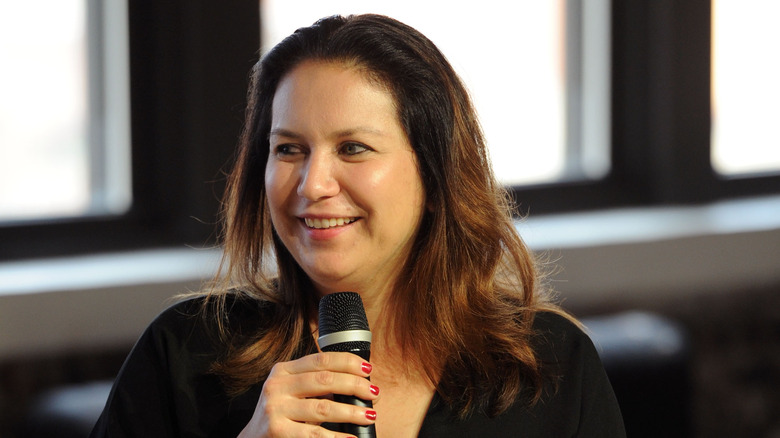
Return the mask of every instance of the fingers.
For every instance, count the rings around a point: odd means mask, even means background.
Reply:
[[[280,438],[295,437],[318,438],[357,438],[353,435],[329,430],[317,425],[307,424],[295,424],[294,427],[286,427],[286,425],[282,425],[265,430],[261,435],[253,435],[250,433],[244,434],[244,432],[237,438],[252,438],[259,437]]]
[[[245,429],[241,436],[281,437],[286,436],[314,436],[343,437],[347,435],[330,432],[319,426],[320,423],[349,423],[368,426],[376,421],[376,413],[373,409],[334,401],[325,397],[334,394],[357,397],[364,400],[375,401],[378,397],[380,390],[367,379],[371,371],[371,366],[356,355],[348,353],[325,352],[309,355],[296,360],[275,364],[265,382],[252,419]]]
[[[349,423],[361,425],[368,425],[374,423],[376,419],[376,412],[369,408],[365,408],[337,402],[329,399],[307,399],[304,403],[299,406],[301,410],[297,416],[301,418],[303,422],[320,424],[325,422],[336,423]]]
[[[284,392],[289,392],[292,396],[304,398],[320,397],[332,394],[339,394],[349,396],[355,396],[365,400],[374,400],[378,395],[378,388],[362,377],[329,371],[319,371],[297,375],[290,375],[295,377],[292,378],[279,379],[279,384],[286,386]],[[273,386],[270,390],[274,390]]]
[[[352,374],[364,377],[368,377],[371,371],[371,365],[355,354],[340,352],[321,352],[305,356],[299,359],[293,361],[277,364],[283,367],[285,371],[291,374],[297,374],[309,372],[326,370]]]
[[[280,405],[266,400],[261,397],[251,420],[242,431],[238,438],[307,437],[330,437],[337,438],[354,437],[350,435],[327,430],[319,424],[326,422],[333,423],[349,423],[361,425],[369,425],[375,422],[377,416],[374,411],[325,399],[310,399],[284,405]]]
[[[378,396],[379,390],[366,379],[370,375],[371,365],[364,361],[358,356],[348,353],[336,353],[330,352],[312,354],[296,360],[275,365],[266,383],[266,391],[276,392],[275,385],[284,386],[278,390],[287,392],[296,397],[320,397],[331,394],[353,395],[365,400],[375,400]]]
[[[337,402],[327,399],[308,399],[297,403],[288,403],[282,406],[271,403],[259,405],[255,414],[264,418],[267,425],[268,436],[330,436],[331,432],[327,432],[319,425],[324,422],[335,423],[350,423],[360,425],[369,425],[375,423],[377,413],[372,410]],[[307,430],[311,435],[301,433]],[[331,436],[342,436],[341,434],[335,434]]]

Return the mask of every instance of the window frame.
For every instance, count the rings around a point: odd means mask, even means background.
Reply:
[[[0,260],[55,256],[156,247],[206,246],[216,244],[219,201],[224,185],[224,171],[230,162],[242,124],[248,74],[258,55],[261,22],[258,2],[213,3],[202,0],[175,0],[168,2],[129,2],[131,89],[133,206],[127,214],[116,217],[93,217],[0,225]],[[711,0],[665,1],[622,0],[611,3],[611,129],[611,170],[604,179],[509,188],[521,214],[534,216],[618,207],[704,204],[722,199],[780,193],[780,174],[725,178],[716,174],[710,164],[710,80]]]
[[[224,173],[233,154],[242,125],[249,71],[258,57],[259,37],[259,2],[234,2],[229,5],[201,0],[174,0],[163,2],[128,2],[132,188],[133,204],[126,214],[30,221],[7,222],[0,224],[0,260],[46,257],[157,247],[211,246],[215,244],[218,232],[216,225],[224,183]]]
[[[538,215],[619,207],[703,204],[723,199],[780,193],[780,173],[726,177],[716,174],[710,163],[711,24],[711,0],[665,1],[621,0],[611,2],[612,43],[611,106],[611,170],[605,178],[595,181],[579,181],[511,188],[511,192],[522,214]]]

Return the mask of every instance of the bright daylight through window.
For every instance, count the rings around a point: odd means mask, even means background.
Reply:
[[[99,1],[88,2],[93,9],[87,10],[88,0],[50,0],[42,2],[0,1],[0,148],[0,222],[122,213],[130,203],[128,90],[126,7],[123,2],[106,2],[104,11]]]
[[[444,53],[461,76],[472,95],[480,115],[497,177],[508,185],[551,183],[565,180],[602,177],[609,170],[608,82],[608,56],[609,38],[608,1],[568,2],[563,0],[506,2],[502,0],[486,0],[477,3],[403,0],[369,3],[358,0],[337,0],[325,2],[314,0],[292,2],[264,0],[261,4],[264,49],[268,49],[296,28],[337,12],[342,14],[371,12],[389,15],[415,27],[431,39]],[[588,58],[579,54],[567,60],[572,48],[567,48],[567,41],[577,41],[575,49],[586,51],[597,48]],[[567,18],[566,5],[578,4],[576,26]],[[580,93],[574,100],[566,93]],[[572,113],[579,122],[574,124]]]
[[[777,130],[777,124],[780,119],[780,63],[777,59],[780,30],[777,25],[780,15],[780,2],[773,0],[752,0],[745,2],[713,0],[712,99],[712,164],[716,171],[725,175],[751,174],[780,171],[780,135]]]

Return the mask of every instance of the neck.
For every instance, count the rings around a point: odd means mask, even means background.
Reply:
[[[383,296],[375,296],[361,294],[366,314],[371,330],[380,333],[384,331],[383,328],[386,327],[387,323],[386,301]]]

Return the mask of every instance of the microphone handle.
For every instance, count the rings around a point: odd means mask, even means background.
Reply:
[[[371,424],[366,426],[347,423],[342,423],[340,431],[351,434],[359,438],[376,438],[376,434],[375,425]],[[367,401],[353,396],[347,396],[336,394],[334,394],[334,401],[372,409],[373,406],[371,401]]]
[[[376,438],[375,424],[365,426],[361,425],[357,425],[350,423],[340,423],[338,431],[351,434],[359,438]],[[373,408],[373,403],[369,400],[364,400],[357,397],[338,394],[333,394],[334,401],[366,408]],[[351,353],[356,354],[368,362],[370,355],[370,350],[366,349],[357,349],[353,350],[345,350]],[[321,349],[324,351],[345,351],[335,344]]]

